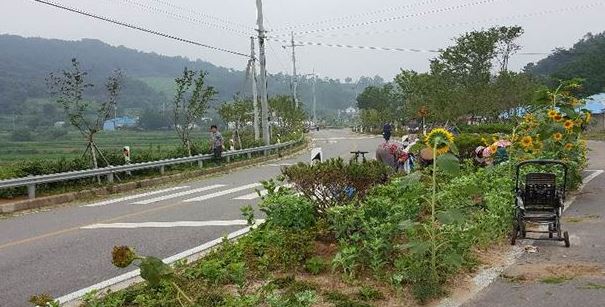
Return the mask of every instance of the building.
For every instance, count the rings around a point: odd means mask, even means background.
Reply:
[[[116,117],[116,118],[105,121],[103,126],[103,130],[108,131],[114,131],[118,129],[125,128],[129,128],[136,127],[137,125],[137,119],[131,117],[125,116],[121,117]]]

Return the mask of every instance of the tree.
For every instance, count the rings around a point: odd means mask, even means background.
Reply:
[[[191,133],[195,126],[196,121],[201,120],[207,109],[209,103],[217,93],[214,88],[206,85],[205,82],[206,73],[201,70],[198,72],[185,68],[182,77],[176,79],[176,93],[173,102],[173,116],[172,118],[175,130],[182,143],[183,148],[187,150],[189,156],[192,156],[192,144]]]
[[[234,134],[237,142],[238,142],[240,149],[242,149],[242,144],[240,135],[240,131],[244,126],[253,121],[253,104],[252,100],[236,99],[232,102],[228,103],[223,103],[218,109],[218,113],[225,122],[229,124],[230,123],[234,124]]]
[[[499,61],[501,65],[500,68],[500,73],[508,71],[508,65],[510,57],[516,53],[521,47],[516,41],[524,32],[523,28],[519,26],[515,26],[509,27],[502,26],[494,29],[498,35],[498,40],[496,48],[500,56]]]
[[[377,111],[383,122],[397,122],[401,121],[403,117],[404,105],[403,99],[399,90],[394,83],[388,83],[381,86],[368,86],[357,98],[358,108],[362,110],[368,110],[372,109]]]
[[[169,121],[162,113],[150,108],[146,108],[140,116],[139,122],[142,128],[149,130],[155,130],[165,128],[169,126]]]
[[[304,122],[307,118],[306,114],[303,110],[302,102],[299,102],[301,107],[296,108],[291,96],[276,96],[269,99],[269,104],[270,112],[273,113],[273,119],[276,123],[273,134],[277,136],[288,135],[302,131],[304,124]]]
[[[115,70],[107,79],[105,83],[105,87],[107,98],[100,102],[84,99],[85,91],[95,86],[86,81],[88,73],[81,70],[79,62],[74,58],[72,61],[72,66],[70,70],[63,70],[59,73],[50,73],[47,81],[52,94],[56,97],[56,102],[63,107],[68,120],[71,125],[77,128],[86,140],[87,144],[86,152],[90,152],[94,169],[98,167],[97,156],[97,152],[104,159],[103,155],[96,145],[94,138],[97,133],[102,130],[105,121],[109,119],[112,112],[116,108],[118,95],[121,87],[122,74],[119,70]]]

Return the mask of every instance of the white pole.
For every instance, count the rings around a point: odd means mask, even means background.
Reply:
[[[261,109],[263,136],[264,141],[265,145],[270,145],[269,124],[269,118],[267,86],[266,61],[265,48],[265,36],[264,21],[262,9],[262,0],[256,0],[257,10],[258,37],[259,41],[259,51],[260,73],[260,81],[261,85],[260,89],[261,101]]]
[[[252,91],[252,97],[254,117],[253,121],[254,127],[254,135],[256,141],[260,138],[260,127],[259,118],[258,101],[257,84],[255,63],[256,61],[255,54],[255,50],[254,37],[251,37],[251,51],[250,68]]]
[[[296,58],[295,50],[296,46],[294,40],[294,32],[292,32],[291,35],[292,58],[293,66],[293,77],[292,75],[293,81],[293,97],[296,109],[297,108],[298,110],[299,104],[297,94],[298,79],[297,79]]]
[[[312,86],[313,102],[312,113],[313,111],[313,121],[315,125],[318,125],[317,121],[316,106],[316,83],[317,77],[313,69],[313,82]]]

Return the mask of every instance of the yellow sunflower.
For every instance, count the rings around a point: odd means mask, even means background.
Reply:
[[[585,121],[588,125],[590,123],[592,119],[592,115],[591,112],[586,112],[585,115]]]
[[[560,122],[562,119],[563,118],[561,114],[557,113],[553,118],[553,120],[556,120],[554,121]]]
[[[566,130],[570,130],[573,129],[574,125],[574,122],[571,120],[566,120],[563,125]]]
[[[552,137],[553,137],[554,140],[558,142],[559,140],[560,142],[563,136],[561,133],[557,132],[555,133],[554,133]]]
[[[446,130],[441,128],[437,128],[432,130],[425,138],[425,144],[431,148],[436,147],[436,155],[440,155],[449,152],[449,145],[454,142],[454,138],[453,134]]]
[[[524,148],[528,148],[533,146],[533,138],[530,136],[524,136],[521,140],[521,144]]]
[[[493,144],[489,146],[489,149],[492,154],[495,153],[496,153],[497,149],[498,151],[498,146],[495,144]]]
[[[555,115],[559,114],[558,113],[557,111],[553,109],[549,109],[547,113],[548,117],[552,119],[556,116]]]
[[[566,145],[565,143],[565,149],[569,151],[570,150],[574,147],[573,146],[571,143],[567,143]]]

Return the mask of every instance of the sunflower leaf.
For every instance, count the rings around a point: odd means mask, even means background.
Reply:
[[[455,176],[459,173],[460,169],[460,166],[458,158],[452,154],[448,153],[440,156],[436,159],[437,166],[447,174],[451,176]]]

